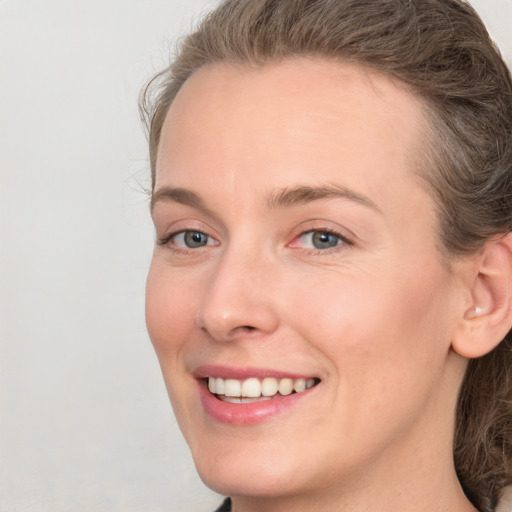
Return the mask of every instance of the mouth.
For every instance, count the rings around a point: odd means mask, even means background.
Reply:
[[[319,394],[315,391],[323,381],[315,375],[300,374],[275,369],[240,366],[212,365],[197,366],[192,373],[196,380],[201,404],[204,412],[218,424],[222,424],[234,426],[249,426],[272,420],[279,415],[289,419],[294,410],[302,410],[298,404],[308,401],[308,397]]]
[[[314,387],[319,384],[320,379],[316,378],[289,378],[267,377],[262,379],[255,377],[250,377],[243,380],[210,376],[205,378],[206,385],[210,393],[217,399],[223,402],[234,404],[248,404],[277,399],[294,394],[299,394]]]

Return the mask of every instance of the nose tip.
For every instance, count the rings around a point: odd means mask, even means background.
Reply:
[[[253,337],[260,335],[268,334],[274,331],[277,326],[277,321],[269,314],[265,314],[253,308],[249,315],[236,314],[239,312],[232,311],[221,314],[213,314],[210,309],[202,310],[199,321],[201,329],[206,332],[217,341],[229,341],[239,337]]]
[[[261,269],[258,275],[259,279],[251,279],[247,271],[238,270],[232,267],[228,269],[224,268],[219,269],[211,279],[198,312],[197,321],[199,327],[217,341],[229,341],[239,337],[253,337],[268,334],[277,329],[279,321],[277,312],[269,289],[261,280]]]

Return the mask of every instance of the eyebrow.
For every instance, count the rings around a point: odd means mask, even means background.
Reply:
[[[207,212],[209,211],[204,202],[199,195],[192,191],[184,188],[163,187],[154,192],[151,198],[150,209],[152,212],[155,205],[159,202],[168,202],[181,204]]]
[[[303,204],[322,199],[345,199],[360,204],[376,211],[382,213],[379,207],[370,199],[346,187],[339,185],[327,185],[325,186],[299,186],[292,188],[286,188],[278,190],[272,193],[268,199],[268,203],[271,208],[280,207],[288,207]]]
[[[323,199],[345,199],[362,205],[381,213],[379,207],[370,199],[343,186],[337,185],[315,186],[304,185],[291,188],[283,188],[272,192],[267,199],[267,203],[270,208],[285,208],[307,203]],[[155,205],[159,202],[166,202],[177,203],[197,209],[207,213],[211,213],[209,209],[201,197],[193,191],[184,188],[162,187],[155,192],[151,199],[150,208],[152,212]]]

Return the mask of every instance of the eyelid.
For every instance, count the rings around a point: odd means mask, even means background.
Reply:
[[[218,240],[210,234],[204,230],[195,228],[188,228],[186,229],[179,229],[173,230],[169,232],[165,235],[156,241],[161,245],[166,245],[174,239],[180,235],[188,233],[200,233],[208,238],[209,241],[213,241],[213,243],[207,243],[204,247],[214,245],[212,246],[219,245]],[[183,249],[192,250],[192,248],[183,247]],[[174,245],[177,247],[181,247],[182,246]]]
[[[208,250],[215,246],[221,245],[218,231],[208,223],[199,218],[185,216],[172,219],[166,219],[162,218],[160,222],[155,222],[156,232],[156,238],[155,242],[158,246],[171,251],[178,255],[187,255],[198,254]],[[186,232],[196,233],[200,233],[209,238],[207,245],[196,247],[188,247],[184,244],[177,244],[173,243],[173,239],[179,235]]]

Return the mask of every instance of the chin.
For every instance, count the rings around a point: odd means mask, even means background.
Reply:
[[[211,457],[202,455],[193,457],[199,475],[204,484],[217,493],[227,496],[238,496],[270,498],[297,493],[301,488],[302,492],[306,485],[302,478],[297,478],[301,464],[295,465],[281,455],[264,457],[260,450],[260,454],[254,453],[249,459],[246,455],[230,453]]]

